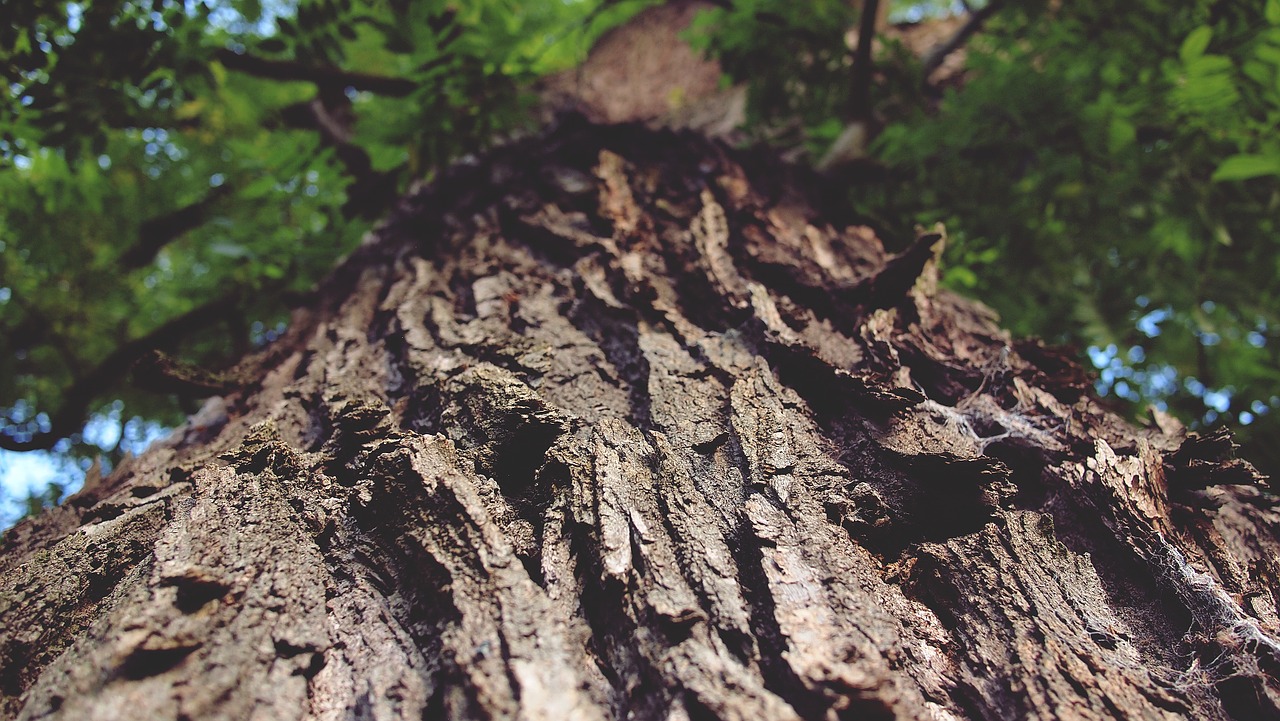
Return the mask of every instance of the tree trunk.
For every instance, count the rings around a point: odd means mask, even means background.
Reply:
[[[1087,379],[1069,360],[1035,343],[1011,343],[985,308],[936,288],[936,233],[890,257],[871,233],[817,207],[821,182],[762,157],[734,153],[698,137],[571,123],[460,166],[410,195],[294,317],[286,337],[243,367],[251,383],[207,408],[174,436],[57,508],[8,532],[0,562],[0,672],[4,715],[26,719],[315,718],[741,719],[1274,718],[1280,715],[1277,503],[1224,435],[1187,433],[1166,417],[1133,428],[1085,394]]]

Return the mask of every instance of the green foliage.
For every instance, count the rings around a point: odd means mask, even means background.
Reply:
[[[1280,381],[1280,286],[1275,219],[1280,200],[1280,136],[1280,27],[1248,4],[1099,1],[1065,4],[1056,14],[1030,8],[1009,7],[973,45],[968,59],[972,75],[963,89],[945,96],[935,114],[921,112],[887,128],[878,145],[878,153],[905,181],[896,194],[920,199],[910,211],[918,219],[942,217],[956,232],[961,265],[949,278],[999,309],[1013,330],[1094,346],[1104,389],[1129,402],[1159,402],[1203,422],[1234,420],[1253,457],[1269,469],[1280,468],[1273,442],[1280,428],[1274,413]]]
[[[889,41],[878,57],[878,118],[883,128],[871,150],[882,171],[850,190],[850,202],[892,242],[905,242],[916,223],[945,222],[951,233],[945,281],[995,307],[1014,332],[1092,348],[1101,390],[1126,403],[1158,403],[1201,423],[1232,420],[1254,459],[1268,471],[1280,471],[1280,370],[1280,258],[1276,238],[1280,184],[1280,0],[1252,3],[1085,0],[1058,4],[1028,0],[1003,3],[968,45],[963,86],[931,94],[915,62]],[[789,137],[821,140],[832,136],[839,103],[773,97],[804,88],[847,85],[849,75],[832,50],[820,63],[799,52],[789,61],[774,49],[776,39],[751,35],[746,13],[717,11],[710,47],[725,56],[730,73],[768,91],[755,96],[757,120],[776,121],[769,108],[803,118],[803,129]],[[806,26],[803,6],[776,3],[782,26]],[[895,15],[925,16],[950,3],[895,3]],[[800,89],[788,84],[798,66],[809,73]],[[758,54],[770,62],[738,64]]]
[[[851,58],[845,40],[845,33],[857,20],[855,9],[847,0],[815,0],[801,4],[784,0],[740,0],[730,9],[719,8],[699,13],[688,34],[691,44],[717,57],[728,76],[749,81],[749,126],[781,143],[809,140],[815,148],[834,139],[842,129],[837,119],[849,111]]]
[[[86,457],[104,453],[109,466],[125,450],[120,433],[94,436],[79,429],[89,412],[123,421],[134,415],[175,425],[195,402],[141,391],[129,382],[127,370],[140,351],[154,346],[215,369],[274,337],[287,315],[285,299],[307,292],[360,238],[408,182],[531,123],[526,101],[531,80],[579,61],[597,35],[647,4],[601,0],[529,3],[506,0],[401,2],[397,0],[303,0],[299,2],[106,0],[102,2],[27,2],[6,4],[7,23],[0,26],[0,69],[11,92],[0,99],[0,317],[0,432],[8,444],[39,443],[46,433],[65,436],[54,449]]]

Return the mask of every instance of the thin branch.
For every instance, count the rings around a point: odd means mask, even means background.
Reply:
[[[416,90],[418,85],[410,80],[342,70],[338,68],[309,65],[295,61],[263,58],[222,48],[216,54],[216,59],[229,69],[268,79],[311,82],[319,86],[351,87],[357,90],[395,97],[404,97]]]
[[[851,85],[851,97],[853,117],[860,120],[869,119],[871,114],[870,92],[872,80],[872,47],[875,34],[880,0],[864,0],[859,25],[858,43],[855,53]]]
[[[171,345],[192,332],[219,320],[237,304],[238,300],[233,293],[171,320],[147,334],[125,343],[112,352],[87,374],[77,379],[65,393],[62,404],[51,417],[49,431],[34,434],[30,439],[21,440],[0,429],[0,449],[15,451],[47,450],[82,427],[90,404],[114,382],[124,376],[133,364],[153,349]]]
[[[1003,4],[1003,0],[989,0],[985,6],[975,11],[971,11],[968,20],[949,38],[936,46],[927,53],[923,62],[923,77],[927,79],[942,63],[951,54],[962,47],[981,27],[985,22],[1000,9]]]

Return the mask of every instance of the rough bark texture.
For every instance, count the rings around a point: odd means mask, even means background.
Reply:
[[[707,135],[730,138],[745,121],[747,89],[742,84],[727,89],[721,86],[724,73],[718,61],[691,47],[685,36],[698,13],[715,8],[715,4],[706,0],[673,0],[648,8],[601,36],[582,65],[554,74],[541,83],[540,93],[543,106],[553,112],[571,110],[595,122],[608,124],[639,122],[670,128],[694,128]]]
[[[415,191],[295,316],[287,337],[245,367],[258,369],[254,385],[210,404],[191,425],[58,508],[7,533],[0,563],[0,675],[4,716],[28,719],[244,718],[813,719],[1275,718],[1280,711],[1277,504],[1224,436],[1188,434],[1167,419],[1133,428],[1084,395],[1084,378],[1070,362],[1037,344],[1012,343],[982,307],[936,289],[937,234],[889,256],[873,235],[805,202],[822,194],[793,170],[689,136],[566,124],[553,134],[506,148]]]

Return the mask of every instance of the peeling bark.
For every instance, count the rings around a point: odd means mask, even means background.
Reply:
[[[1190,434],[1164,417],[1145,429],[1126,424],[1089,397],[1080,370],[1041,345],[1011,342],[986,309],[936,288],[937,233],[891,257],[867,229],[841,226],[804,199],[823,196],[801,172],[688,135],[566,124],[550,135],[504,148],[412,192],[295,317],[285,338],[240,369],[254,383],[210,405],[191,425],[61,506],[6,533],[0,565],[0,705],[6,718],[527,718],[531,719],[1158,718],[1251,719],[1280,716],[1280,515],[1262,480],[1222,434]]]

